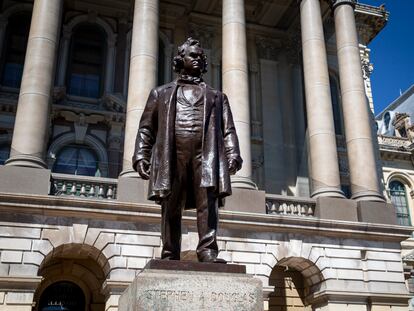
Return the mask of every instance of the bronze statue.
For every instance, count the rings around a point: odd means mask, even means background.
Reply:
[[[180,260],[180,254],[182,209],[196,209],[199,239],[197,255],[200,262],[226,262],[218,257],[217,235],[218,217],[218,207],[222,206],[223,198],[231,194],[230,176],[240,169],[242,164],[238,141],[228,100],[225,94],[208,86],[201,78],[207,67],[206,57],[198,40],[190,38],[178,48],[178,53],[174,60],[174,70],[179,76],[172,82],[153,89],[150,94],[140,121],[133,158],[133,166],[142,178],[149,181],[149,190],[148,199],[161,204],[162,212],[161,232],[163,245],[161,259]]]

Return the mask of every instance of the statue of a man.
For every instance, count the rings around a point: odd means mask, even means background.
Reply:
[[[228,100],[225,94],[206,85],[202,78],[207,66],[206,57],[198,41],[190,38],[178,48],[178,53],[174,60],[174,70],[179,76],[172,82],[153,89],[150,94],[140,121],[133,158],[133,166],[142,178],[149,181],[149,190],[148,199],[161,204],[162,210],[161,234],[163,245],[161,259],[180,260],[181,228],[182,209],[196,209],[199,240],[196,253],[200,262],[226,262],[218,257],[217,235],[218,219],[218,209],[222,204],[222,199],[231,194],[230,175],[241,169],[242,161],[240,156],[239,145]]]

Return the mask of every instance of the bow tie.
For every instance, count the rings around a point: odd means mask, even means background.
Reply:
[[[186,83],[195,84],[199,85],[200,83],[204,82],[202,78],[203,77],[195,77],[188,75],[180,75],[178,78],[178,82]]]

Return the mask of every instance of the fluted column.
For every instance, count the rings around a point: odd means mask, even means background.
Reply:
[[[251,153],[249,91],[248,80],[247,55],[245,14],[244,0],[224,0],[222,16],[223,21],[222,30],[222,68],[223,90],[228,96],[232,111],[239,140],[241,155],[243,159],[243,167],[232,179],[232,183],[234,187],[255,189],[256,185],[251,181],[252,172]]]
[[[326,51],[320,5],[319,0],[302,0],[300,4],[303,63],[307,113],[309,141],[309,160],[311,184],[311,197],[318,197],[322,196],[333,197],[344,197],[340,187],[340,180],[334,123],[331,99]]]
[[[355,0],[332,0],[334,12],[339,70],[344,120],[350,175],[352,198],[357,200],[380,201],[385,201],[380,191],[379,182],[376,167],[375,156],[370,121],[370,113],[365,93],[357,33],[354,12]]]
[[[22,80],[19,97],[13,136],[10,157],[6,162],[7,165],[12,165],[34,167],[46,167],[44,156],[48,133],[49,117],[51,94],[54,78],[54,73],[56,58],[62,11],[62,6],[63,0],[35,0],[34,4],[26,55]]]
[[[156,86],[157,72],[158,46],[159,0],[135,0],[133,28],[132,33],[128,95],[125,134],[122,176],[139,176],[133,171],[132,164],[132,159],[139,122],[149,94],[152,88]]]

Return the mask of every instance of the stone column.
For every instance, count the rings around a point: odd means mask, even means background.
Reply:
[[[124,147],[123,166],[122,176],[139,176],[133,171],[132,164],[132,157],[134,150],[136,136],[140,119],[149,94],[152,88],[156,86],[157,76],[158,44],[159,4],[159,0],[135,0],[134,17],[132,35],[128,92],[127,110]]]
[[[345,134],[347,143],[347,150],[349,163],[352,198],[357,200],[374,201],[385,201],[381,194],[376,166],[375,155],[371,129],[370,112],[365,93],[364,84],[358,40],[354,12],[355,0],[332,0],[334,12],[339,70],[342,100],[342,104],[344,115]]]
[[[231,179],[234,187],[255,189],[256,185],[251,181],[252,172],[251,153],[250,120],[249,93],[248,77],[247,58],[246,31],[244,0],[227,0],[223,2],[223,8],[222,17],[223,21],[222,38],[222,67],[223,91],[227,94],[231,106],[237,132],[239,139],[241,155],[243,159],[243,168]]]
[[[320,5],[319,0],[302,0],[300,5],[304,76],[308,126],[309,142],[309,161],[311,184],[311,197],[318,197],[322,196],[333,197],[344,197],[340,187],[340,180],[334,123],[332,107],[326,51]]]
[[[23,74],[18,103],[10,156],[6,163],[8,165],[24,166],[42,168],[46,167],[44,156],[48,133],[49,117],[51,94],[54,78],[54,73],[61,20],[63,0],[35,0],[34,4]]]

